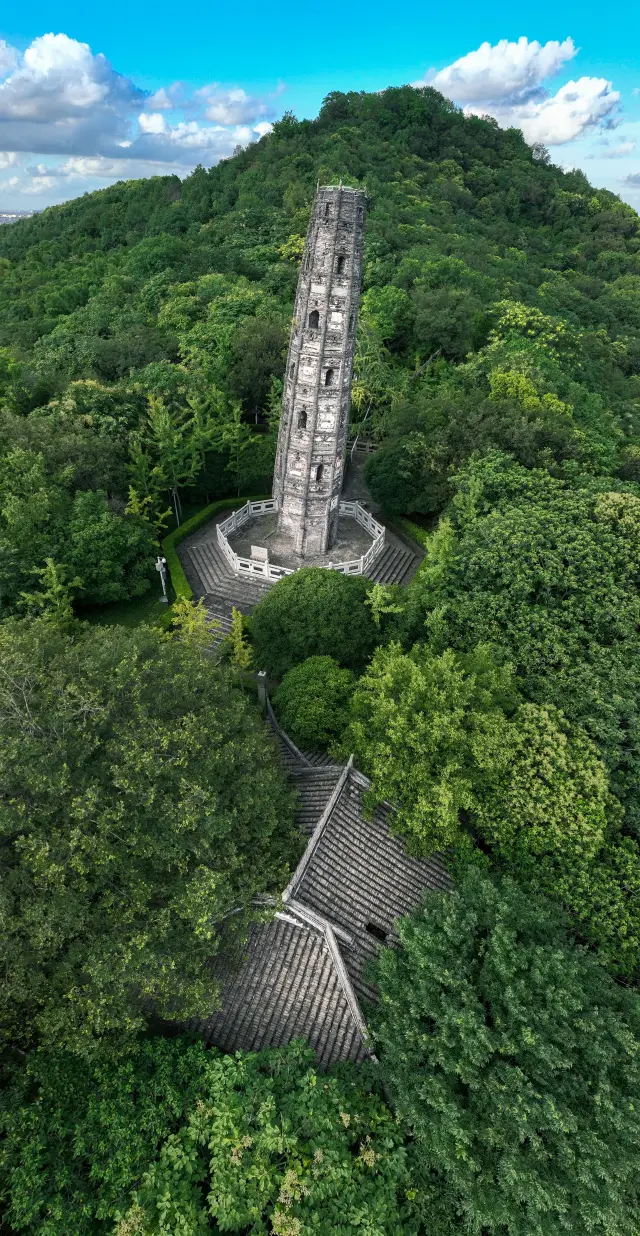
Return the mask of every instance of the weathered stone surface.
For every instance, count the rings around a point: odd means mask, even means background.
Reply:
[[[326,553],[335,543],[349,413],[355,332],[360,294],[366,198],[364,192],[346,187],[319,187],[308,231],[298,285],[285,379],[282,415],[275,468],[273,496],[279,500],[278,530],[294,539],[295,552],[303,558]]]

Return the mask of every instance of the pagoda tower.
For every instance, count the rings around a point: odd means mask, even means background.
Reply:
[[[361,283],[366,199],[362,191],[340,185],[319,187],[308,230],[298,284],[285,379],[282,416],[278,440],[273,495],[278,501],[278,530],[292,539],[293,551],[302,557],[326,554],[335,544],[349,415],[355,335]]]

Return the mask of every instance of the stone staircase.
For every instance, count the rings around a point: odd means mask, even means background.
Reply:
[[[369,579],[375,583],[384,584],[406,584],[415,572],[420,560],[419,556],[401,543],[397,538],[387,530],[386,541],[383,552],[373,564],[367,573]]]
[[[204,596],[208,618],[220,624],[213,636],[213,646],[217,645],[230,632],[232,608],[235,608],[248,615],[274,584],[270,581],[241,577],[235,575],[219,547],[213,529],[207,539],[198,539],[195,544],[180,546],[180,553],[196,596]],[[383,584],[407,584],[415,573],[422,555],[405,544],[388,528],[383,554],[371,565],[368,576],[373,582]]]
[[[222,606],[222,611],[230,614],[232,606],[247,614],[260,601],[273,583],[243,578],[235,575],[221,551],[216,540],[213,536],[210,540],[201,542],[186,549],[186,554],[201,583],[202,596],[215,598],[216,603]]]

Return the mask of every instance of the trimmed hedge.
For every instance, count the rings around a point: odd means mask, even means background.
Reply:
[[[431,535],[426,529],[414,523],[410,520],[403,516],[395,516],[393,521],[399,530],[422,547],[426,549]]]
[[[164,538],[162,542],[162,550],[167,562],[167,566],[176,598],[185,597],[192,600],[193,594],[176,551],[176,546],[219,512],[226,510],[232,511],[241,507],[248,501],[264,501],[272,495],[251,495],[242,497],[221,499],[204,508]]]

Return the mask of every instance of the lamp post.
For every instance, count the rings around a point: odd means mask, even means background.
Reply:
[[[165,556],[158,556],[156,560],[155,566],[160,575],[163,591],[163,595],[160,599],[161,603],[168,603],[168,597],[166,584],[167,566],[167,562]]]

